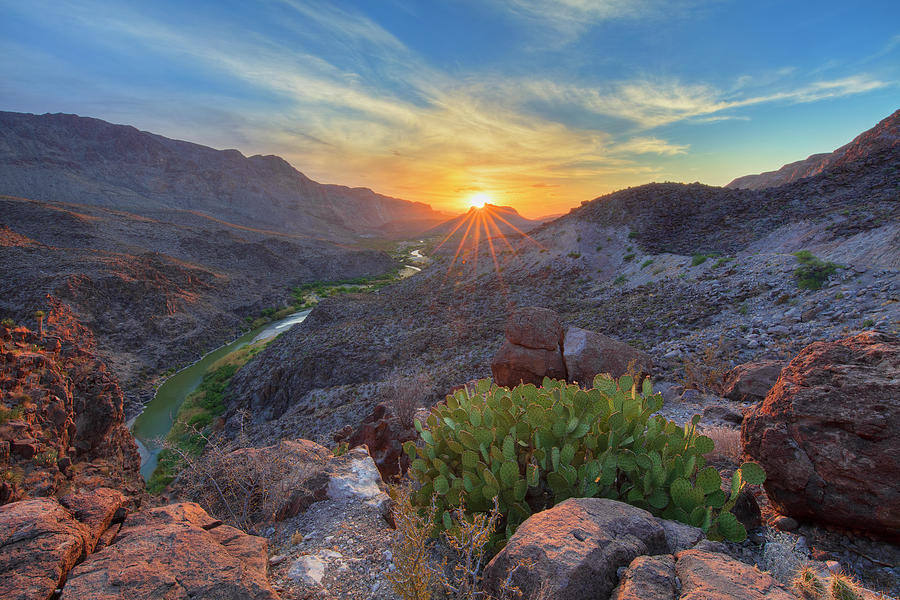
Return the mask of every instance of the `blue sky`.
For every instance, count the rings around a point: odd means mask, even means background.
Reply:
[[[560,212],[606,192],[651,181],[699,181],[715,185],[838,147],[900,107],[900,1],[802,2],[759,0],[488,0],[319,2],[303,0],[82,2],[0,0],[0,109],[39,113],[62,112],[91,116],[221,148],[236,148],[247,154],[279,154],[317,181],[360,186],[453,211],[463,208],[467,195],[481,190],[531,216]]]

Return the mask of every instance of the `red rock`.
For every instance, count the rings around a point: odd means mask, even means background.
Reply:
[[[765,398],[769,390],[773,387],[785,364],[783,361],[759,361],[742,364],[735,367],[726,375],[723,396],[734,401],[760,402]]]
[[[534,349],[516,345],[506,340],[492,361],[491,368],[495,383],[501,386],[512,387],[521,383],[530,383],[540,386],[545,376],[557,379],[566,379],[566,372],[561,353],[557,350]]]
[[[335,436],[335,441],[339,443],[345,442],[352,448],[366,445],[369,452],[384,480],[396,478],[408,469],[411,460],[403,451],[402,444],[407,441],[417,439],[418,435],[414,428],[403,428],[397,419],[390,414],[387,407],[383,404],[379,404],[363,421],[357,429],[348,431],[342,430],[341,434]]]
[[[621,580],[618,586],[611,595],[610,600],[676,600],[675,561],[673,555],[665,554],[654,556],[639,556],[633,560]]]
[[[562,340],[563,331],[557,314],[553,310],[537,307],[522,307],[514,310],[510,315],[506,323],[505,334],[507,340],[516,345],[534,349],[557,350]]]
[[[512,574],[512,585],[519,587],[525,598],[541,598],[545,600],[590,600],[609,597],[617,581],[617,569],[627,566],[639,555],[667,552],[666,536],[662,527],[648,512],[621,502],[596,498],[571,498],[548,510],[533,515],[520,526],[504,548],[490,562],[483,573],[487,591],[499,594],[511,570],[516,565],[531,563],[527,568],[520,568]]]
[[[11,453],[25,459],[33,458],[38,452],[38,443],[33,439],[20,439],[18,440],[13,440],[10,445]]]
[[[86,527],[76,521],[69,512],[54,499],[46,498],[36,498],[0,506],[0,598],[7,600],[48,600],[60,585],[73,565],[83,556],[89,534]]]
[[[178,598],[277,600],[278,596],[268,583],[266,573],[267,545],[265,539],[248,535],[227,525],[205,529],[217,522],[195,503],[180,503],[136,513],[127,519],[113,544],[93,554],[71,571],[60,600],[80,600],[86,598],[96,600]]]
[[[93,490],[67,495],[61,499],[60,503],[71,511],[76,519],[87,527],[90,536],[86,539],[86,553],[92,552],[101,536],[110,525],[117,513],[126,503],[126,497],[119,491],[107,488],[100,488]]]
[[[851,529],[866,530],[876,535],[900,538],[900,455],[896,437],[900,427],[900,341],[896,336],[875,332],[865,332],[858,335],[833,342],[817,342],[808,346],[786,367],[764,401],[750,410],[745,417],[741,437],[744,452],[763,466],[767,473],[765,486],[770,502],[780,513],[802,520],[815,520]]]
[[[681,594],[678,600],[796,600],[796,597],[767,573],[722,554],[693,549],[676,553],[675,571],[681,582]]]
[[[608,373],[617,378],[629,371],[630,365],[634,374],[647,375],[652,372],[652,360],[649,355],[624,343],[599,333],[575,327],[571,327],[566,330],[563,345],[563,354],[568,380],[591,386],[594,378],[597,374]]]

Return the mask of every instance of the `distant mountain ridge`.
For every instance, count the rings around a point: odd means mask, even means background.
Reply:
[[[849,143],[830,153],[814,154],[803,160],[787,164],[777,170],[754,175],[748,175],[737,178],[724,187],[730,188],[749,189],[760,189],[778,186],[822,173],[827,170],[861,160],[882,150],[900,145],[900,110],[897,110],[874,127],[860,134]]]
[[[499,233],[503,235],[516,235],[527,232],[546,220],[531,220],[519,214],[517,210],[510,206],[499,206],[491,204],[486,204],[481,208],[472,207],[465,213],[444,222],[427,231],[425,235],[433,236],[463,235],[468,225],[468,221],[482,214],[491,224],[489,229],[492,236]]]
[[[123,210],[156,218],[178,211],[188,211],[237,225],[283,233],[345,241],[360,236],[394,236],[415,235],[447,219],[447,215],[433,210],[429,205],[385,196],[368,189],[316,183],[278,156],[245,156],[236,150],[219,150],[142,131],[130,126],[116,125],[97,119],[64,114],[35,115],[0,111],[0,193],[48,201],[73,202]]]

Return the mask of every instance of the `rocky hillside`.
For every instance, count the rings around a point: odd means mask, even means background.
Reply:
[[[59,300],[68,305],[81,324],[97,334],[97,350],[118,377],[127,393],[129,416],[133,415],[149,392],[152,374],[185,364],[231,338],[245,325],[244,317],[257,315],[262,309],[280,304],[287,297],[289,288],[300,283],[379,275],[395,266],[387,254],[317,240],[238,227],[183,213],[176,220],[156,219],[116,209],[0,196],[0,317],[33,324],[33,314]]]
[[[822,173],[833,168],[860,161],[880,152],[900,145],[900,109],[871,129],[861,134],[849,143],[830,153],[814,154],[803,160],[788,164],[775,171],[740,177],[727,184],[729,188],[752,189],[760,189],[779,186]]]
[[[91,333],[80,325],[64,304],[53,302],[38,330],[0,325],[0,474],[0,505],[26,497],[62,496],[77,488],[104,486],[117,488],[133,501],[139,503],[144,488],[139,473],[139,455],[133,439],[125,424],[122,393],[115,378],[98,358]]]
[[[89,118],[63,114],[35,115],[0,111],[0,193],[48,201],[73,202],[127,211],[149,217],[177,222],[194,218],[207,218],[242,226],[330,239],[348,240],[363,235],[416,235],[448,218],[425,205],[380,195],[368,189],[319,184],[299,172],[278,156],[244,156],[237,150],[219,150]]]
[[[650,184],[600,197],[525,236],[507,236],[511,249],[498,240],[498,267],[483,242],[477,261],[472,249],[453,260],[455,248],[441,248],[431,267],[415,277],[367,297],[346,297],[320,304],[303,324],[289,331],[235,376],[230,393],[233,409],[250,408],[261,440],[290,432],[323,441],[346,424],[355,425],[388,392],[387,381],[396,374],[426,373],[430,381],[421,398],[433,402],[450,388],[471,379],[490,376],[490,360],[501,346],[506,315],[513,306],[541,306],[557,310],[566,324],[600,332],[648,351],[657,366],[656,376],[671,381],[685,377],[685,364],[706,361],[725,368],[755,359],[784,359],[815,339],[833,339],[870,326],[894,331],[900,318],[900,218],[895,175],[899,149],[892,147],[822,174],[771,190],[740,190],[676,184]],[[792,253],[803,250],[840,266],[819,290],[800,288],[793,272],[802,265]]]

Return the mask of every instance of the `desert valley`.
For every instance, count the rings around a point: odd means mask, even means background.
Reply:
[[[314,182],[299,160],[212,147],[97,118],[54,112],[0,111],[0,599],[229,599],[526,600],[873,599],[900,595],[900,119],[896,105],[849,140],[763,174],[745,172],[723,186],[643,180],[579,202],[520,203],[488,186],[459,189],[460,203],[412,201],[367,188]],[[538,183],[527,192],[553,199],[557,185]],[[362,163],[347,154],[349,180]],[[610,169],[635,167],[616,157]]]

